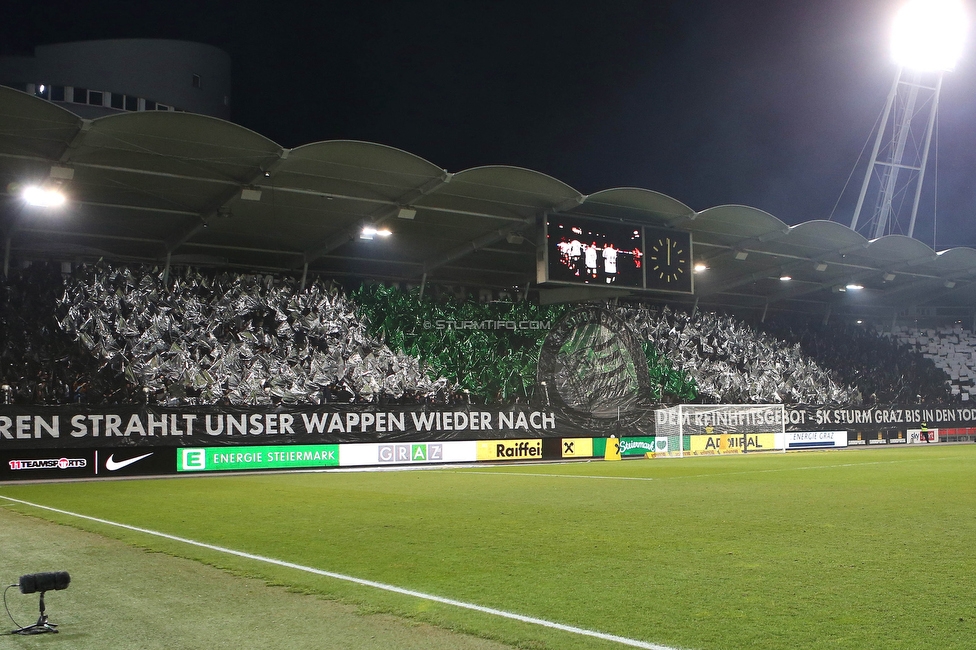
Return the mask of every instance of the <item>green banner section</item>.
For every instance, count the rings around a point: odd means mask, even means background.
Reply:
[[[606,445],[606,438],[593,438],[593,457],[597,458],[601,458],[605,455]]]
[[[647,453],[655,451],[654,445],[655,437],[622,437],[620,441],[620,448],[621,456],[642,456]]]
[[[177,455],[177,472],[250,470],[259,469],[282,469],[339,466],[339,445],[325,445],[251,446],[229,447],[181,448]]]
[[[662,436],[657,439],[653,436],[624,436],[619,439],[621,457],[630,457],[643,456],[647,453],[652,452],[663,453],[669,451],[677,451],[677,435],[670,442],[672,448],[669,449],[669,440],[667,436]],[[593,438],[593,457],[602,457],[605,453],[607,438]],[[686,452],[689,448],[688,436],[685,436],[684,445]]]
[[[655,439],[653,436],[643,437],[631,437],[625,436],[620,438],[620,452],[622,457],[633,456],[642,456],[649,452],[654,451],[654,445]],[[607,438],[593,438],[593,457],[604,457],[607,442]]]

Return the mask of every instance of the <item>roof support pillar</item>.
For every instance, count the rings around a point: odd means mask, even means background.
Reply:
[[[8,278],[10,265],[12,241],[16,233],[20,227],[23,219],[23,209],[18,210],[14,210],[11,218],[7,226],[3,231],[4,244],[3,267],[3,275],[4,279]]]
[[[824,327],[828,324],[829,318],[831,314],[832,305],[828,303],[825,312],[824,317],[822,323]]]
[[[5,279],[9,277],[10,256],[12,237],[12,232],[5,234],[4,241],[3,275]]]
[[[765,303],[762,314],[760,322],[765,323],[766,318],[768,311],[769,303],[768,299]]]
[[[303,271],[300,284],[300,292],[303,294],[306,288],[306,284],[308,269],[308,262],[304,263]]]
[[[419,296],[421,300],[423,299],[426,285],[427,278],[427,274],[425,271],[422,276],[422,278],[420,290],[420,296]]]
[[[171,264],[171,252],[168,251],[166,255],[165,261],[165,265],[163,273],[163,283],[165,287],[168,283],[169,276]]]

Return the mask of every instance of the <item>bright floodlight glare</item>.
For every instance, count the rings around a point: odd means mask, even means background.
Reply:
[[[23,190],[22,197],[28,205],[40,207],[57,207],[61,206],[66,202],[66,196],[57,190],[35,186],[28,186]]]
[[[694,272],[698,273],[706,271],[709,267],[704,263],[699,262],[695,264],[693,268]]]
[[[380,229],[370,226],[364,226],[360,234],[360,238],[363,239],[372,240],[375,236],[386,237],[390,236],[393,232],[386,228]]]
[[[891,44],[893,58],[897,64],[913,70],[934,72],[952,70],[962,55],[967,23],[966,13],[961,0],[910,0],[898,13],[895,18]]]
[[[860,290],[864,288],[863,285],[851,283],[851,284],[846,285],[846,290],[856,291]]]

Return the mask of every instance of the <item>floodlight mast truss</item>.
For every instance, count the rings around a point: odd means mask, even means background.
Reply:
[[[851,229],[857,231],[872,239],[891,234],[903,234],[913,238],[935,123],[943,77],[943,72],[937,71],[935,85],[925,85],[921,72],[900,67],[896,73],[878,129],[871,156],[851,222]],[[878,188],[877,200],[870,218],[862,222],[861,216],[867,194],[872,184]],[[910,190],[914,192],[910,213],[904,209]],[[927,107],[928,111],[924,124],[924,132],[919,133],[923,114]]]
[[[962,0],[907,0],[895,17],[891,42],[892,57],[899,66],[880,123],[872,154],[851,223],[851,229],[857,231],[865,198],[874,177],[879,181],[878,199],[871,218],[867,223],[868,236],[875,239],[888,234],[903,234],[913,238],[944,72],[954,68],[963,51],[968,20]],[[923,138],[917,138],[913,132],[926,106],[928,113]],[[914,185],[914,198],[906,227],[903,207],[912,187]],[[882,161],[879,156],[886,133],[890,133]],[[931,80],[935,74],[936,83],[932,86],[922,84],[923,74]],[[933,223],[936,217],[933,205]]]

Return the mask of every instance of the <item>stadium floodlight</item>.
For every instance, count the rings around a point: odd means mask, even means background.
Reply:
[[[783,274],[785,275],[780,276],[779,280],[783,282],[787,282],[792,280],[792,277],[789,275]]]
[[[846,285],[845,289],[847,290],[854,291],[862,290],[864,288],[863,285],[858,284],[854,283],[851,283]]]
[[[371,240],[377,236],[386,238],[391,235],[393,232],[386,228],[380,229],[370,226],[364,226],[360,234],[361,239]]]
[[[693,269],[695,273],[700,273],[705,271],[710,268],[704,262],[699,262],[694,265]]]
[[[944,72],[954,69],[963,52],[968,20],[962,0],[908,0],[896,15],[891,36],[891,54],[898,67],[877,131],[874,145],[851,221],[850,228],[872,239],[896,233],[914,237],[929,153],[934,132]],[[873,184],[878,190],[878,198],[866,222],[860,222],[869,188]],[[928,120],[917,119],[925,105],[928,111]],[[909,196],[914,189],[914,201],[897,198]],[[923,80],[923,75],[935,78]]]
[[[909,69],[925,72],[935,72],[952,70],[962,55],[967,24],[967,16],[961,0],[909,0],[896,15],[892,32],[891,49],[894,61],[899,65]]]
[[[56,188],[45,187],[32,185],[26,187],[22,192],[22,198],[28,205],[37,207],[52,208],[61,207],[66,201],[66,196]]]

